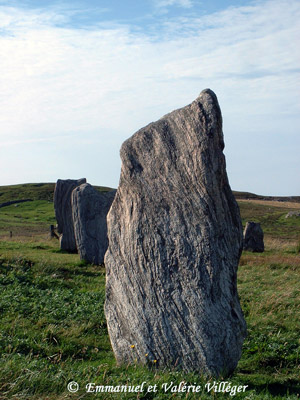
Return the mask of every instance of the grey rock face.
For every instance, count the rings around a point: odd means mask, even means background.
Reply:
[[[227,374],[234,370],[241,355],[241,348],[246,332],[246,327],[240,306],[237,291],[237,269],[242,247],[242,228],[238,206],[231,191],[226,175],[221,113],[216,96],[211,90],[207,89],[191,104],[173,112],[140,130],[123,143],[121,150],[122,167],[119,188],[107,218],[109,245],[105,258],[107,274],[105,311],[111,343],[118,363],[135,362],[163,366],[178,367],[185,370],[197,370],[210,375]]]
[[[248,251],[257,252],[264,252],[264,243],[263,239],[264,235],[263,236],[263,231],[259,223],[257,223],[249,221],[246,224],[243,235],[244,237],[243,249]]]
[[[56,184],[54,194],[54,204],[55,214],[57,222],[58,227],[57,228],[60,235],[60,248],[67,251],[72,252],[76,252],[76,243],[74,233],[72,213],[71,200],[71,195],[74,188],[86,182],[85,178],[77,180],[67,179],[69,180],[63,180],[59,179]]]
[[[89,184],[86,183],[75,188],[72,193],[72,210],[74,226],[74,230],[77,248],[81,259],[85,260],[91,263],[101,265],[104,261],[104,256],[108,246],[106,217],[115,196],[116,190],[108,192],[104,192],[100,193]]]

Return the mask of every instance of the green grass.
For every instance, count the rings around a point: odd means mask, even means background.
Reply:
[[[16,204],[0,208],[0,238],[3,239],[9,237],[11,231],[13,237],[17,236],[34,236],[49,232],[49,226],[56,224],[55,216],[53,207],[53,203],[45,200],[38,200],[29,202]]]
[[[105,269],[81,262],[77,254],[69,254],[59,250],[57,240],[48,238],[48,227],[54,217],[53,204],[44,199],[0,209],[0,399],[87,399],[91,398],[108,399],[227,399],[231,398],[258,399],[298,399],[300,391],[300,303],[299,283],[300,259],[298,248],[299,223],[297,218],[285,219],[286,210],[284,205],[280,207],[261,206],[250,202],[240,204],[243,221],[254,220],[261,222],[265,232],[266,252],[259,254],[247,252],[242,253],[238,275],[239,293],[248,328],[248,336],[244,343],[242,357],[233,376],[227,379],[233,385],[248,385],[246,392],[232,396],[220,393],[206,393],[205,384],[212,381],[193,373],[185,374],[177,370],[156,369],[154,364],[149,368],[137,366],[117,366],[110,345],[103,308],[105,293]],[[99,385],[139,385],[144,382],[148,385],[157,385],[157,393],[86,393],[85,385],[91,381]],[[199,393],[164,393],[161,384],[166,383],[178,384],[183,380],[190,384],[201,385],[204,389]],[[67,392],[67,384],[71,381],[77,381],[81,389],[75,394]],[[6,233],[12,225],[15,229],[12,239]]]
[[[28,199],[37,200],[42,200],[53,201],[53,195],[55,184],[53,183],[38,183],[36,184],[24,184],[4,186],[0,186],[0,203],[16,200]]]
[[[49,231],[49,225],[56,225],[55,215],[53,205],[53,199],[55,183],[40,183],[38,184],[24,184],[8,186],[0,186],[0,204],[10,201],[26,199],[32,199],[30,202],[14,204],[0,208],[0,239],[4,240],[9,237],[11,232],[13,237],[35,237],[38,235],[47,235]],[[112,189],[110,188],[99,186],[94,187],[99,191],[107,191]]]
[[[11,185],[5,186],[0,186],[0,203],[4,203],[9,201],[26,199],[39,200],[53,201],[53,196],[55,187],[55,183],[30,183],[28,184]],[[97,190],[102,191],[106,191],[111,190],[111,188],[99,186],[94,186]]]
[[[243,226],[249,221],[260,222],[265,236],[274,238],[278,238],[286,240],[294,240],[298,238],[300,239],[300,218],[295,216],[289,218],[285,218],[287,214],[291,209],[285,206],[284,202],[279,206],[274,206],[259,204],[250,201],[248,202],[241,202],[239,203]],[[300,202],[298,208],[300,211]]]
[[[239,364],[239,371],[249,375],[250,380],[256,382],[267,383],[282,390],[290,385],[299,391],[300,365],[300,302],[299,275],[300,261],[293,248],[285,250],[267,250],[264,254],[256,255],[244,252],[240,262],[238,285],[242,308],[247,321],[248,331],[248,336],[244,344],[243,356]]]

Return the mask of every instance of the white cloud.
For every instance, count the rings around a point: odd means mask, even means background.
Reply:
[[[32,151],[29,144],[39,145],[45,158],[50,157],[45,146],[50,141],[63,158],[63,148],[76,149],[80,146],[87,150],[73,160],[70,152],[65,170],[72,178],[72,171],[79,168],[78,163],[92,175],[95,183],[116,186],[119,173],[118,152],[122,141],[140,127],[177,107],[182,106],[193,100],[202,89],[209,87],[216,91],[224,114],[224,129],[229,168],[235,171],[239,168],[244,179],[248,172],[243,170],[244,152],[248,134],[256,136],[259,129],[261,137],[267,138],[271,135],[292,135],[296,127],[299,102],[297,83],[299,79],[299,58],[296,48],[296,39],[299,35],[300,5],[296,0],[287,1],[259,2],[251,6],[233,8],[201,18],[159,20],[158,24],[162,29],[154,38],[128,26],[115,24],[82,29],[62,27],[69,15],[55,12],[26,11],[10,7],[0,7],[0,19],[2,23],[0,71],[0,147],[6,144],[4,152],[0,156],[3,165],[13,157],[6,149],[26,143],[26,151]],[[88,169],[91,161],[92,142],[97,144],[100,162],[105,159],[110,173],[100,167]],[[255,144],[246,147],[250,158],[255,154]],[[177,5],[188,7],[191,3],[187,1],[176,1]],[[164,0],[165,6],[176,5],[174,0]],[[256,192],[263,191],[263,184],[258,182]],[[259,180],[268,178],[254,171]],[[274,158],[280,150],[279,144],[274,150]],[[237,186],[237,182],[234,188],[248,190],[252,188]],[[0,184],[10,178],[1,176]],[[287,167],[294,157],[287,158]],[[295,142],[289,151],[294,152]],[[19,180],[32,180],[24,177]]]
[[[177,6],[185,8],[190,8],[194,5],[193,4],[192,0],[155,0],[155,6],[159,8],[163,8],[171,6]]]

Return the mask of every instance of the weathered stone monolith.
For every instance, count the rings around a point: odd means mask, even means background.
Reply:
[[[222,118],[216,95],[209,89],[203,91],[193,103],[171,113],[141,129],[123,144],[121,150],[122,167],[119,188],[107,218],[109,245],[105,258],[107,274],[105,311],[111,343],[118,363],[137,362],[143,364],[174,367],[202,372],[209,375],[226,375],[234,370],[241,355],[241,350],[246,328],[237,293],[237,269],[242,247],[242,226],[238,207],[230,188],[225,168],[224,145],[222,129]]]
[[[72,213],[71,200],[71,195],[74,188],[86,182],[85,178],[77,180],[71,180],[73,179],[63,180],[59,179],[56,184],[54,194],[54,204],[55,214],[57,222],[57,229],[60,236],[60,248],[67,251],[72,252],[76,252],[76,243],[74,233]]]
[[[90,184],[86,183],[75,188],[72,193],[72,210],[74,226],[74,230],[77,248],[81,259],[91,263],[99,265],[104,262],[104,256],[108,246],[107,227],[106,217],[115,196],[116,190],[105,192],[100,192],[93,188]]]
[[[257,223],[250,221],[246,223],[246,225],[243,234],[244,241],[243,242],[243,249],[247,251],[256,252],[264,252],[264,235],[260,223]]]

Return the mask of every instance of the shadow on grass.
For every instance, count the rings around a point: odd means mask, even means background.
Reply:
[[[274,383],[257,385],[253,384],[249,384],[248,390],[254,390],[258,393],[268,393],[274,397],[279,396],[295,395],[299,395],[300,393],[300,386],[298,381],[294,380],[291,380],[287,383]]]
[[[87,266],[92,266],[89,264],[85,264],[81,266],[75,265],[73,264],[68,267],[55,267],[49,266],[45,267],[44,272],[49,273],[53,273],[57,274],[66,279],[68,279],[73,276],[97,277],[101,276],[104,274],[103,269],[103,267],[98,267],[100,271],[91,271],[86,269]]]
[[[76,251],[69,251],[63,250],[59,248],[55,249],[52,249],[51,251],[52,253],[63,254],[78,254],[78,252]]]

